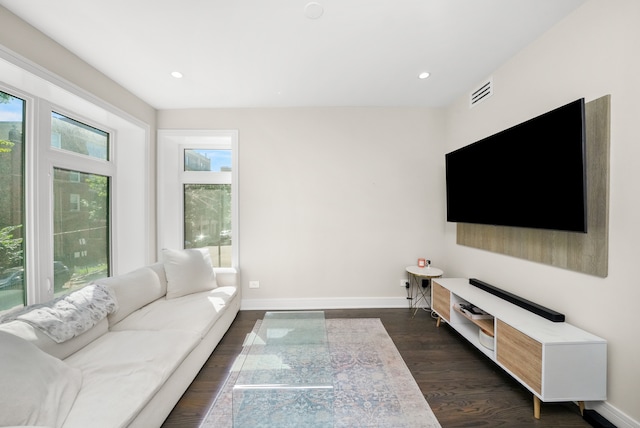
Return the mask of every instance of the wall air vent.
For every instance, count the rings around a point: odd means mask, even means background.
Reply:
[[[473,107],[493,95],[493,80],[494,79],[490,78],[470,94],[470,107]]]

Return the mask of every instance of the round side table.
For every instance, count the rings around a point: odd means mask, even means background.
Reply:
[[[405,268],[409,275],[409,291],[410,309],[414,309],[413,316],[414,318],[421,302],[425,303],[425,308],[430,308],[431,304],[430,299],[431,279],[441,277],[443,274],[443,270],[429,266],[422,268],[414,265]]]

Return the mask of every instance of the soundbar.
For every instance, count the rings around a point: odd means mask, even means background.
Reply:
[[[505,300],[540,316],[553,322],[565,322],[565,315],[525,299],[477,279],[472,278],[469,279],[469,283],[485,291]]]

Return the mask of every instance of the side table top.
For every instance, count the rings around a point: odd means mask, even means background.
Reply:
[[[406,271],[413,275],[421,277],[432,278],[439,277],[443,275],[443,270],[433,267],[426,267],[422,268],[415,266],[407,266]]]

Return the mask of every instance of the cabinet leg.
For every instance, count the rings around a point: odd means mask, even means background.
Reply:
[[[441,318],[442,317],[438,316],[437,323],[436,322],[436,327],[439,327],[441,322]]]
[[[585,405],[584,401],[578,401],[579,409],[580,409],[580,413],[583,417],[584,415]]]
[[[540,419],[541,402],[539,398],[535,395],[533,395],[534,413],[534,418],[536,419]]]

